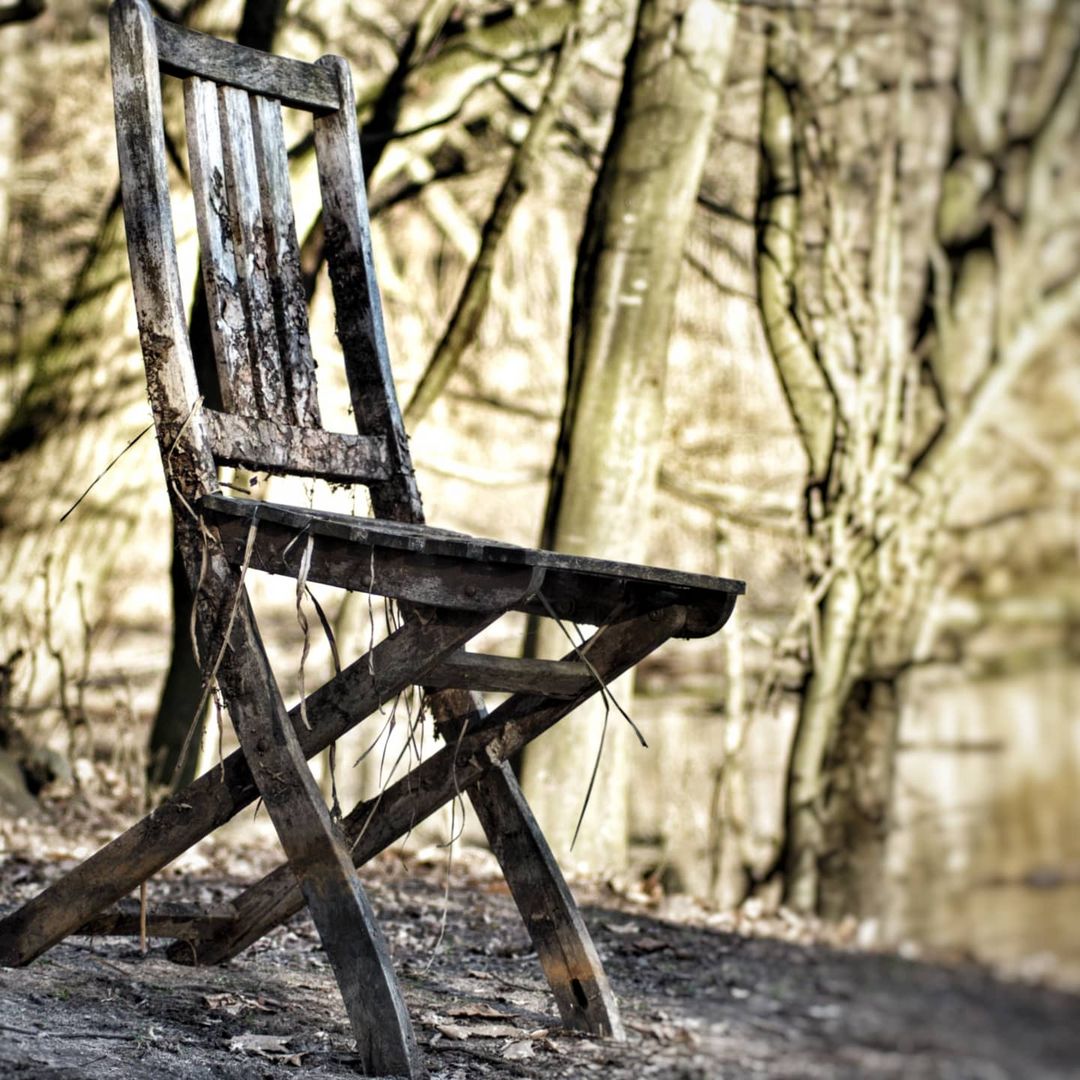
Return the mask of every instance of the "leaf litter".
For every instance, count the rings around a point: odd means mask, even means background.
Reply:
[[[832,1077],[1071,1076],[1080,1057],[1079,996],[1060,990],[1007,982],[969,964],[931,964],[861,947],[857,932],[762,909],[720,913],[651,891],[636,900],[597,884],[575,887],[587,902],[584,913],[622,1008],[629,1039],[621,1045],[563,1029],[538,964],[528,947],[491,947],[491,942],[522,942],[521,922],[506,891],[495,888],[489,861],[463,850],[451,886],[444,941],[433,957],[431,928],[444,918],[445,867],[386,856],[364,867],[364,880],[382,922],[432,1080],[501,1080],[509,1076],[571,1080],[601,1072],[607,1080],[712,1080],[716,1077]],[[292,1075],[355,1080],[361,1066],[330,968],[309,919],[299,915],[224,967],[189,968],[166,961],[162,941],[153,939],[145,959],[131,938],[69,939],[24,969],[0,969],[0,1075],[26,1080],[125,1080],[150,1075],[157,1080],[231,1080]],[[0,874],[0,910],[10,910],[98,845],[99,821],[73,843],[69,817],[62,828],[4,822]],[[176,874],[162,874],[151,883],[151,900],[227,902],[238,887],[265,872],[274,853],[210,844]]]

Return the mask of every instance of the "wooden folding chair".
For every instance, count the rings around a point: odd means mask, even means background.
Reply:
[[[127,239],[149,393],[176,521],[176,538],[196,597],[199,651],[206,684],[216,679],[242,748],[0,923],[0,963],[24,965],[71,933],[131,933],[135,916],[117,901],[255,799],[263,799],[288,863],[222,907],[211,910],[174,906],[149,916],[150,934],[178,937],[169,954],[184,962],[224,961],[306,904],[331,963],[367,1070],[416,1076],[424,1071],[388,953],[355,869],[460,792],[467,792],[517,903],[566,1025],[617,1038],[622,1035],[617,1006],[581,916],[507,763],[512,755],[669,638],[709,635],[723,626],[744,586],[739,582],[533,550],[425,526],[391,374],[374,271],[353,93],[347,64],[336,56],[307,64],[254,51],[157,21],[144,0],[115,0],[110,13],[114,94]],[[249,567],[393,598],[402,616],[401,627],[290,711],[285,708],[243,585]],[[312,113],[337,326],[359,435],[325,432],[321,425],[288,178],[281,106]],[[424,687],[445,746],[373,800],[334,823],[305,761],[412,684]],[[161,111],[160,74],[184,79],[188,148],[222,408],[205,407],[192,360],[173,232]],[[223,494],[217,475],[222,464],[368,486],[376,519],[265,504]],[[590,640],[559,661],[511,660],[464,651],[469,640],[509,610],[598,625]],[[479,690],[510,692],[504,703],[488,714]]]

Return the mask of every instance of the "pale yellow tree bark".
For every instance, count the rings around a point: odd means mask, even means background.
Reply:
[[[667,354],[685,238],[695,204],[735,30],[735,9],[719,0],[641,0],[612,132],[591,197],[576,267],[566,400],[556,450],[542,542],[561,551],[643,562],[648,554],[650,520],[659,464]],[[603,706],[580,710],[578,714],[529,749],[524,761],[523,784],[558,855],[592,870],[622,870],[627,854],[628,753],[633,740],[622,719],[612,710],[591,804],[573,853],[569,850],[604,726]],[[558,655],[568,647],[558,628],[546,622],[531,646],[541,655]],[[630,687],[620,684],[614,692],[627,705]]]
[[[787,782],[783,860],[785,900],[799,909],[872,915],[880,898],[897,717],[896,678],[913,659],[948,537],[942,525],[953,494],[972,477],[972,449],[1019,379],[1080,313],[1080,259],[1054,236],[1069,217],[1070,148],[1080,121],[1080,75],[1076,60],[1080,26],[1062,3],[1053,12],[991,0],[973,9],[936,5],[934,45],[955,41],[960,91],[949,140],[940,140],[924,164],[924,184],[939,170],[936,236],[919,239],[913,189],[904,183],[903,164],[924,138],[942,98],[916,95],[912,40],[927,29],[897,6],[882,33],[901,63],[875,52],[870,34],[840,42],[808,13],[777,21],[770,40],[763,104],[764,173],[759,204],[759,285],[766,337],[806,454],[807,589],[800,606],[804,675]],[[887,88],[888,110],[869,126],[859,108],[837,105],[861,80]],[[1030,50],[1042,34],[1045,69],[1029,98]],[[852,7],[848,28],[875,16]],[[1033,19],[1030,38],[1015,32],[1023,19]]]
[[[482,232],[479,248],[448,324],[415,388],[403,415],[411,431],[423,419],[450,379],[476,335],[489,301],[496,257],[501,241],[516,207],[541,168],[552,132],[578,75],[584,45],[595,18],[597,5],[594,0],[580,0],[575,18],[565,32],[550,79],[524,139],[516,150]]]

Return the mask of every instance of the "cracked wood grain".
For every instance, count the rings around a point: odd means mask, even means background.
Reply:
[[[203,409],[214,457],[223,464],[236,465],[255,470],[315,476],[337,483],[364,483],[386,478],[389,474],[385,440],[378,437],[333,433],[311,428],[303,428],[275,421],[240,416]]]
[[[222,403],[227,410],[249,416],[257,415],[245,309],[241,289],[228,204],[218,93],[214,83],[198,78],[188,78],[184,84],[188,148],[191,179],[202,260],[203,281],[207,296],[211,337],[218,369]]]
[[[253,378],[256,416],[287,422],[288,418],[270,276],[270,258],[263,218],[252,119],[252,98],[245,91],[229,86],[218,87],[228,206],[228,218],[235,256],[238,290],[243,303],[250,368]]]
[[[302,280],[299,249],[289,181],[288,160],[280,104],[272,98],[253,96],[251,105],[262,214],[277,328],[277,335],[288,403],[288,421],[301,427],[320,428],[321,424],[314,361],[309,332],[307,302]]]
[[[162,71],[182,77],[195,76],[240,88],[249,92],[273,96],[287,105],[317,112],[337,110],[339,102],[337,82],[317,66],[223,41],[155,18],[153,24]]]

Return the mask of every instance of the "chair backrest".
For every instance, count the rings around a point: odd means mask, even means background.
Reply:
[[[368,484],[377,514],[417,522],[423,518],[391,371],[372,257],[370,228],[350,72],[343,58],[329,56],[312,64],[270,55],[191,31],[154,18],[145,0],[115,0],[110,13],[113,84],[125,220],[141,339],[156,424],[174,494],[186,503],[217,488],[216,466],[222,464]],[[358,435],[328,433],[321,426],[281,111],[284,105],[312,113],[327,253],[340,339]],[[183,79],[190,170],[222,411],[204,408],[192,356],[173,233],[161,99],[162,74]]]

